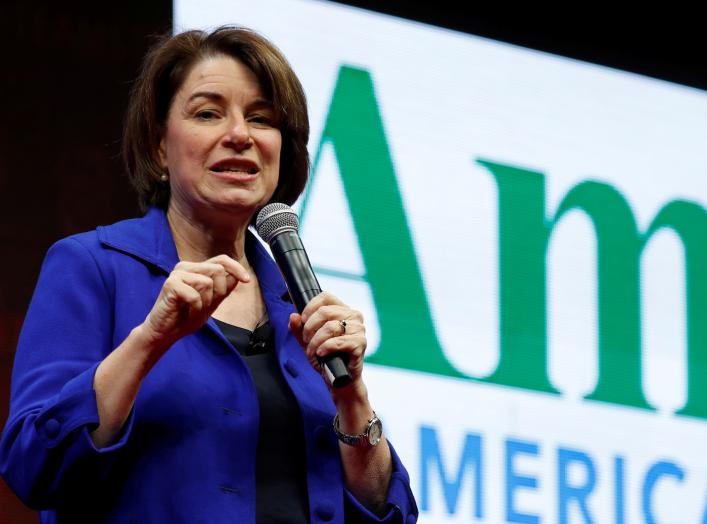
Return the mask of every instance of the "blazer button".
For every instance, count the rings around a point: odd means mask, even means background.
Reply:
[[[333,519],[335,512],[334,506],[328,502],[322,502],[315,508],[315,513],[321,520],[325,521],[329,521]]]
[[[406,524],[415,524],[417,521],[417,519],[415,515],[413,514],[409,514],[406,520]]]
[[[291,359],[287,359],[284,364],[284,366],[287,371],[293,378],[297,377],[299,373],[295,364]]]
[[[45,424],[45,431],[47,436],[52,439],[56,437],[60,433],[61,426],[58,420],[52,418],[47,420]]]

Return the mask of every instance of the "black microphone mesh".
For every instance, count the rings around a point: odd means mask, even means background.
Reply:
[[[264,207],[258,214],[256,221],[256,229],[260,237],[268,243],[269,243],[274,236],[279,233],[288,230],[298,232],[299,223],[297,215],[288,205],[281,203],[271,203]]]

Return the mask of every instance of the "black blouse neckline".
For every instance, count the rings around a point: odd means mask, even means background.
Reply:
[[[245,328],[230,324],[212,317],[217,326],[228,340],[232,343],[242,356],[249,356],[266,353],[273,348],[272,333],[272,327],[269,320],[259,325],[252,331]]]

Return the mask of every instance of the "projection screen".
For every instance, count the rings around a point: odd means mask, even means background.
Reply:
[[[333,3],[301,0],[176,0],[175,30],[234,24],[255,28],[281,48],[304,85],[310,110],[312,171],[309,187],[297,205],[303,239],[322,285],[365,314],[369,343],[365,379],[387,435],[407,465],[423,523],[573,522],[707,524],[707,138],[707,92]]]

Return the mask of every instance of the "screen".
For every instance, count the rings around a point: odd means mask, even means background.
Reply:
[[[304,0],[216,1],[176,0],[175,30],[238,24],[258,30],[282,49],[305,88],[310,112],[312,172],[308,188],[297,203],[302,238],[323,287],[362,312],[366,320],[368,345],[364,378],[386,434],[409,471],[422,523],[483,522],[707,523],[707,173],[707,92],[338,4]]]

